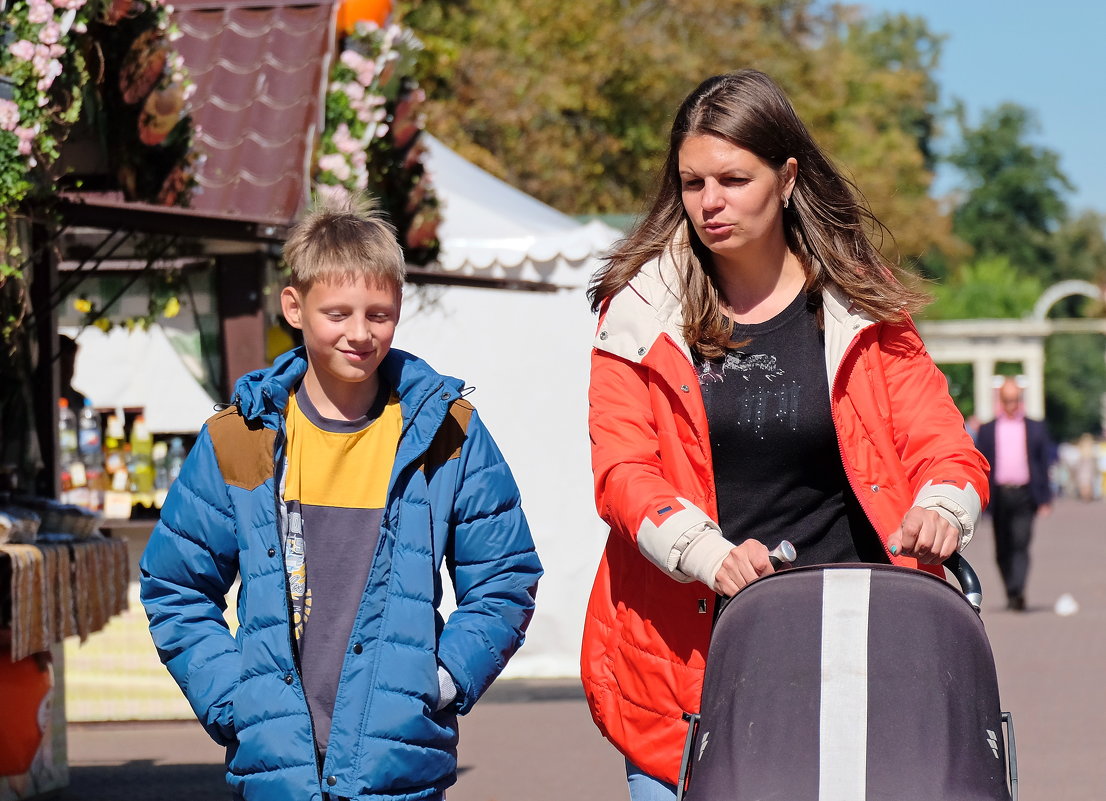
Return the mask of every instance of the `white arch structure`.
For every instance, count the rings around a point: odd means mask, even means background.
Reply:
[[[1052,333],[1106,333],[1106,319],[1051,319],[1046,316],[1053,305],[1065,297],[1081,295],[1106,302],[1106,289],[1086,281],[1069,280],[1057,283],[1042,293],[1030,315],[1021,319],[989,319],[929,321],[919,323],[919,331],[932,358],[939,363],[968,363],[973,365],[973,391],[976,416],[981,420],[993,419],[994,413],[995,365],[1000,362],[1021,362],[1025,383],[1025,407],[1028,415],[1037,418],[1044,417],[1044,341]]]

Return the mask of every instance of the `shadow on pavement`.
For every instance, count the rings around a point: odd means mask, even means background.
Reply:
[[[166,788],[172,788],[172,797],[185,798],[191,801],[226,801],[231,795],[224,781],[222,766],[209,764],[158,764],[148,759],[140,759],[119,764],[96,766],[70,766],[70,785],[58,797],[63,801],[141,801],[166,798]]]

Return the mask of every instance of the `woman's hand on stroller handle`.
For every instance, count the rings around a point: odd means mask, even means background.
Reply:
[[[914,557],[924,564],[940,564],[957,551],[960,539],[960,533],[956,526],[951,523],[935,510],[916,506],[908,510],[901,525],[888,539],[887,546],[893,556],[901,555]]]
[[[773,573],[782,566],[789,565],[795,558],[795,548],[785,539],[772,552],[762,543],[754,539],[748,539],[732,549],[723,561],[715,579],[715,591],[724,596],[731,597],[756,579]]]

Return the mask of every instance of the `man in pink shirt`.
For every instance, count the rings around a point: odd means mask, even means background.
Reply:
[[[1029,564],[1029,549],[1034,519],[1039,514],[1048,514],[1052,498],[1048,474],[1052,448],[1045,423],[1025,417],[1021,389],[1013,378],[1006,378],[999,391],[1000,411],[995,420],[981,425],[976,445],[990,463],[991,498],[989,507],[994,525],[997,561],[1004,581],[1009,609],[1022,612],[1026,608],[1025,588]]]

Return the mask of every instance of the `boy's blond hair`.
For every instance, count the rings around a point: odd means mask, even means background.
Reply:
[[[358,279],[390,283],[400,290],[405,280],[405,261],[393,226],[381,215],[372,199],[358,192],[343,201],[318,195],[301,221],[294,226],[283,247],[283,256],[291,271],[290,285],[299,291],[305,291],[319,280],[351,281]]]

